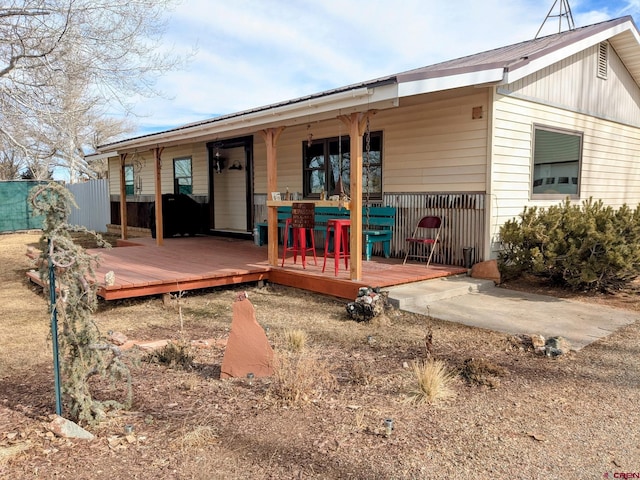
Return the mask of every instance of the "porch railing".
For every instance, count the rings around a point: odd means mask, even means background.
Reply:
[[[427,215],[440,216],[443,220],[441,239],[441,247],[436,252],[433,263],[464,266],[463,248],[473,247],[473,262],[481,261],[485,245],[485,211],[486,195],[482,193],[394,193],[384,195],[381,202],[371,202],[371,206],[389,206],[397,208],[396,222],[391,245],[391,257],[403,258],[407,247],[405,239],[411,235],[420,218]],[[264,221],[267,215],[266,206],[266,195],[255,195],[254,200],[254,222]],[[375,245],[373,255],[382,255],[381,246]],[[320,245],[323,240],[321,232],[316,239],[316,245]]]

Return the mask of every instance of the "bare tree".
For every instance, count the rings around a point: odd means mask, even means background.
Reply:
[[[157,76],[178,66],[178,59],[159,49],[159,40],[165,28],[165,15],[174,0],[14,0],[0,7],[0,138],[24,156],[52,166],[62,166],[69,169],[71,180],[81,175],[93,176],[91,169],[84,161],[84,151],[96,135],[112,140],[129,131],[125,123],[116,121],[103,123],[104,131],[97,132],[98,119],[115,110],[130,112],[130,99],[155,95],[154,82]],[[115,132],[117,126],[123,127],[125,131]]]

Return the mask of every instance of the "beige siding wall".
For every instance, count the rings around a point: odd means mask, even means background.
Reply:
[[[108,167],[109,189],[109,195],[119,195],[120,191],[120,171],[119,164],[120,166],[120,161],[119,157],[112,157],[108,159]]]
[[[598,58],[598,44],[592,47],[503,88],[507,91],[524,98],[535,99],[557,106],[562,106],[575,111],[628,124],[640,126],[640,90],[613,48],[609,45],[609,66],[607,79],[598,78],[596,73]]]
[[[521,213],[525,205],[543,207],[558,203],[562,200],[530,200],[533,123],[576,131],[583,132],[583,154],[580,179],[580,199],[602,199],[606,204],[617,207],[625,203],[635,206],[640,200],[640,165],[637,161],[640,151],[640,129],[566,110],[507,96],[496,95],[494,127],[492,194],[491,203],[492,213],[490,234],[493,242],[497,242],[500,225]]]
[[[443,95],[435,95],[411,98],[398,108],[380,111],[372,117],[370,127],[372,131],[383,130],[383,189],[385,193],[400,192],[484,192],[486,183],[487,138],[487,119],[488,97],[486,89],[466,89]],[[302,192],[302,142],[306,140],[309,130],[316,139],[349,134],[346,127],[337,118],[318,123],[311,123],[308,130],[306,124],[285,129],[280,138],[277,147],[278,163],[278,189],[284,192],[287,186],[291,192]],[[264,141],[257,134],[254,138],[255,178],[255,193],[266,194],[266,151]],[[472,120],[472,107],[483,107],[483,119]]]
[[[193,195],[208,195],[207,151],[204,142],[176,147],[169,147],[164,149],[161,156],[162,162],[162,193],[173,193],[173,159],[190,157],[192,159]],[[129,153],[125,161],[125,165],[134,165],[134,175],[141,178],[142,189],[140,195],[154,195],[155,181],[155,166],[154,155],[152,151],[147,151],[140,153]],[[119,195],[120,169],[120,159],[115,157],[109,159],[109,192],[113,195]]]
[[[401,192],[484,192],[486,188],[488,95],[486,89],[468,89],[452,92],[454,96],[434,95],[424,97],[424,102],[416,103],[407,106],[379,112],[375,119],[375,126],[384,129],[384,193]],[[473,107],[483,107],[482,119],[472,119]]]

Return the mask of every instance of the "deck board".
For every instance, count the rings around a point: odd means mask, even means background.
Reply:
[[[427,269],[424,264],[410,263],[403,265],[401,260],[376,257],[362,263],[362,281],[351,281],[342,261],[338,276],[334,275],[333,258],[328,259],[326,270],[322,272],[323,258],[320,251],[315,266],[312,257],[307,256],[306,268],[302,267],[300,257],[294,265],[292,256],[288,256],[283,267],[273,267],[268,264],[266,247],[256,246],[253,241],[205,236],[182,238],[164,238],[164,246],[157,246],[152,238],[132,239],[127,241],[127,245],[110,249],[93,249],[90,253],[99,253],[101,262],[96,271],[96,281],[101,285],[97,294],[107,300],[119,299],[227,285],[239,284],[263,280],[347,299],[354,299],[360,286],[385,287],[464,273],[466,269],[454,266],[431,265]],[[113,271],[115,275],[115,285],[104,286],[105,273]],[[29,277],[36,283],[40,283],[37,275]]]

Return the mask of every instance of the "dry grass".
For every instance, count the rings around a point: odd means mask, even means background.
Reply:
[[[177,439],[177,442],[182,449],[190,449],[198,447],[203,447],[218,442],[219,435],[215,427],[208,425],[198,425]]]
[[[298,329],[286,329],[283,334],[284,339],[285,347],[288,351],[295,353],[299,353],[305,350],[307,343],[308,337],[305,331]]]
[[[270,386],[270,395],[279,402],[289,406],[297,406],[305,404],[321,396],[324,392],[333,390],[337,385],[334,375],[330,373],[328,365],[316,358],[313,352],[307,351],[303,353],[294,353],[286,351],[281,351],[276,353],[274,360],[274,368],[273,381]]]
[[[412,362],[412,366],[414,377],[416,383],[415,387],[410,393],[409,398],[411,402],[416,404],[429,403],[434,403],[435,401],[449,397],[453,395],[452,384],[455,380],[455,376],[448,368],[444,362],[439,360],[430,359],[426,361],[416,361]]]
[[[40,237],[40,233],[19,233],[21,234],[0,235],[0,301],[1,308],[0,335],[0,351],[10,353],[2,356],[0,363],[0,378],[13,373],[30,370],[32,365],[45,362],[52,357],[47,336],[50,328],[50,317],[48,311],[48,302],[37,287],[30,287],[25,275],[26,271],[35,268],[35,263],[26,256],[27,245],[36,245]]]

